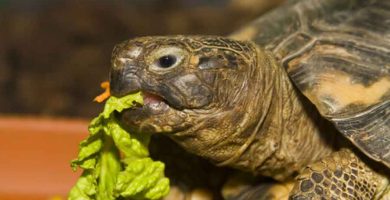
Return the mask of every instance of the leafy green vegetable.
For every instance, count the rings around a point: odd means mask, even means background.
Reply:
[[[120,197],[138,200],[143,200],[147,199],[151,200],[158,199],[166,195],[169,191],[169,179],[164,176],[164,164],[160,162],[152,160],[149,156],[148,146],[150,139],[150,135],[146,134],[132,134],[124,130],[112,114],[115,111],[121,112],[123,110],[132,107],[136,103],[143,104],[143,99],[139,92],[122,98],[110,97],[106,103],[103,112],[97,117],[91,121],[89,128],[90,136],[80,143],[78,158],[70,162],[74,171],[80,166],[84,171],[74,187],[71,189],[68,200],[114,200]]]

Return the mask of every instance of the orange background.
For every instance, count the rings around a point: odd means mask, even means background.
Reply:
[[[55,200],[66,199],[66,196],[70,189],[75,183],[81,171],[73,172],[70,167],[70,161],[77,156],[78,144],[81,140],[87,136],[87,121],[79,120],[33,118],[0,117],[0,200],[20,200],[24,199],[33,200]]]

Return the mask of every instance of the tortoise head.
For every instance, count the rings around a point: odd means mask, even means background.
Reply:
[[[112,67],[110,75],[110,83],[113,96],[123,96],[127,94],[142,91],[144,98],[144,105],[136,108],[128,109],[120,115],[122,121],[131,131],[167,134],[190,151],[213,158],[220,162],[227,159],[231,154],[221,152],[228,148],[243,145],[247,139],[244,133],[237,134],[237,132],[245,132],[246,128],[255,126],[260,108],[256,106],[258,85],[260,79],[256,69],[257,62],[256,49],[251,43],[242,42],[214,36],[171,36],[167,37],[143,37],[123,42],[115,47],[112,58]],[[215,145],[222,143],[226,145]],[[208,153],[219,155],[208,155]]]

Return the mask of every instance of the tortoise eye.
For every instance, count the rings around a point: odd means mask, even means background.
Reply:
[[[172,72],[173,69],[180,66],[180,64],[184,62],[188,56],[188,52],[180,48],[174,47],[162,47],[152,52],[146,58],[146,60],[149,65],[149,70],[150,70],[156,73],[162,74]]]
[[[157,66],[161,68],[167,68],[171,67],[176,64],[177,60],[176,56],[172,55],[165,55],[167,56],[163,56],[158,59],[158,61]]]

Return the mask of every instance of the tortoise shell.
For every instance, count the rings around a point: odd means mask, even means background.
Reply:
[[[314,104],[323,116],[332,122],[340,132],[369,157],[390,167],[390,0],[304,0],[302,1],[293,1],[259,18],[249,26],[245,27],[234,33],[231,37],[242,40],[251,40],[274,54],[279,62],[286,70],[298,89]]]

